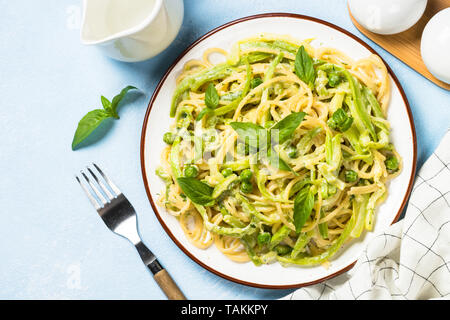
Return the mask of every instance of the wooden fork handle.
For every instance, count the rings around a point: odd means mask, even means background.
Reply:
[[[156,282],[157,282],[159,286],[166,295],[169,300],[186,300],[186,298],[173,280],[169,274],[165,269],[163,269],[155,274],[154,273],[154,278]]]
[[[154,255],[142,241],[139,241],[135,246],[142,260],[152,273],[156,282],[165,294],[169,300],[187,300],[183,294],[169,274],[161,265]]]

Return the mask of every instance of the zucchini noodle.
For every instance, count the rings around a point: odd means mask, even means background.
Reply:
[[[186,63],[177,81],[170,112],[174,120],[165,140],[168,145],[161,154],[161,164],[156,171],[166,185],[157,202],[178,220],[187,238],[195,246],[204,249],[214,245],[226,256],[236,262],[252,261],[256,265],[278,262],[285,266],[292,265],[306,266],[327,265],[334,254],[348,241],[361,235],[363,231],[373,229],[376,208],[387,196],[386,183],[400,173],[402,165],[401,158],[390,141],[390,127],[386,117],[390,96],[389,78],[386,67],[378,56],[374,55],[356,61],[334,48],[314,48],[310,43],[311,39],[300,41],[286,36],[263,34],[239,41],[228,51],[214,47],[205,51],[201,60],[192,60]],[[241,136],[244,130],[268,136],[268,144],[262,143],[258,135],[258,147]],[[213,54],[224,56],[225,62],[215,64],[210,59]],[[275,128],[280,134],[275,140]]]

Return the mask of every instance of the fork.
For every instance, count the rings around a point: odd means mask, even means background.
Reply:
[[[155,280],[169,300],[185,300],[186,298],[166,270],[161,265],[153,254],[142,241],[137,228],[137,224],[136,211],[128,200],[119,189],[105,174],[95,163],[91,163],[101,177],[100,179],[88,165],[86,168],[88,173],[81,171],[80,172],[85,181],[84,183],[76,174],[75,177],[102,219],[109,229],[115,233],[120,235],[133,243],[144,263],[152,273]],[[93,180],[89,179],[89,173]]]

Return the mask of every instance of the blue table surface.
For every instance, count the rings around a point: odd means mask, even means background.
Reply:
[[[74,179],[74,174],[94,160],[111,175],[137,209],[142,237],[190,299],[272,299],[281,297],[292,290],[271,290],[252,288],[227,281],[205,270],[188,258],[172,241],[159,224],[149,204],[142,181],[139,157],[141,127],[148,102],[157,83],[169,66],[186,47],[200,36],[219,25],[244,16],[268,12],[288,12],[308,15],[328,21],[348,30],[368,42],[389,64],[401,82],[411,105],[417,131],[419,167],[434,150],[450,123],[450,94],[427,80],[359,33],[350,21],[345,0],[279,0],[275,1],[251,0],[186,0],[184,22],[176,40],[163,53],[148,61],[132,64],[118,62],[107,58],[94,48],[81,45],[79,39],[81,1],[69,0],[25,1],[2,1],[0,37],[0,169],[0,299],[163,299],[164,295],[153,280],[130,243],[110,232],[101,221]],[[86,112],[100,106],[100,95],[111,97],[128,83],[141,89],[142,94],[130,94],[127,105],[120,109],[121,121],[113,121],[104,137],[95,144],[75,152],[70,147],[77,123]]]

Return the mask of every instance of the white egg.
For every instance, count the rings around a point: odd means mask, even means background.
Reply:
[[[450,8],[446,8],[432,17],[425,27],[421,40],[421,53],[423,61],[428,69],[437,79],[450,84]]]
[[[348,0],[348,5],[351,13],[358,23],[368,30],[375,33],[382,34],[395,34],[406,30],[413,26],[421,17],[425,10],[427,4],[427,0]]]

